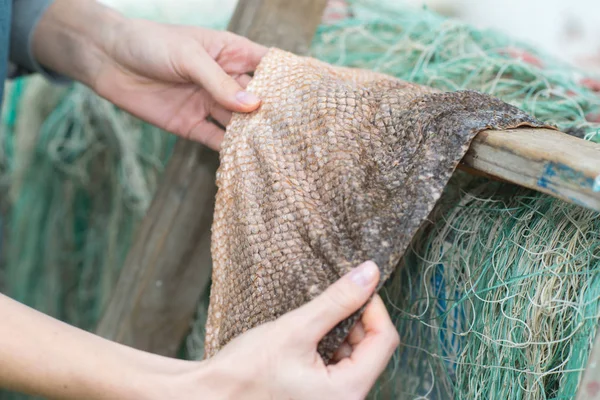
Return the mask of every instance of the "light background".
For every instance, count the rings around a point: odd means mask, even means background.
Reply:
[[[495,28],[509,34],[513,37],[527,42],[555,56],[572,63],[600,70],[600,0],[396,0],[400,2],[412,4],[416,6],[426,4],[431,8],[442,13],[455,16],[479,27]],[[238,0],[101,0],[124,11],[146,12],[150,15],[160,15],[165,22],[195,23],[201,15],[203,21],[212,21],[216,24],[229,18]]]

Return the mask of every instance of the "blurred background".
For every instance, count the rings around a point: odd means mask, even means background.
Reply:
[[[600,316],[600,214],[533,191],[458,173],[442,198],[444,213],[419,237],[404,258],[405,268],[386,284],[384,297],[403,343],[373,391],[371,399],[473,399],[540,400],[573,398],[588,357]],[[0,292],[82,329],[93,330],[109,300],[137,228],[147,210],[173,148],[176,138],[115,108],[83,85],[54,86],[37,75],[7,82],[0,129]],[[370,69],[441,90],[471,89],[491,94],[570,134],[600,143],[600,0],[331,0],[310,48],[310,55],[335,65]],[[238,1],[234,0],[100,0],[126,14],[166,22],[225,29]],[[204,295],[178,357],[202,359],[207,299]],[[28,397],[0,391],[0,400],[24,400]]]
[[[512,37],[526,42],[563,60],[596,69],[600,68],[600,2],[592,0],[428,0],[405,0],[418,6],[425,4],[433,10],[445,15],[459,18],[478,28],[491,28],[499,30]]]
[[[524,41],[562,60],[583,68],[600,71],[600,1],[595,0],[413,0],[380,0],[379,3],[395,4],[406,3],[417,7],[425,6],[438,13],[460,19],[478,28],[491,28],[501,31],[515,39]],[[215,26],[229,18],[238,0],[102,0],[106,3],[125,12],[133,10],[147,9],[149,15],[161,15],[165,21],[194,24],[201,15],[204,21],[207,14],[213,16]]]

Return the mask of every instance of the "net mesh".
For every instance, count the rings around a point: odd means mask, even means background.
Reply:
[[[401,267],[381,292],[401,336],[402,344],[370,396],[375,399],[426,398],[430,399],[463,398],[553,399],[573,397],[588,355],[598,319],[600,256],[600,221],[599,214],[519,187],[457,173],[440,202],[434,220],[415,240]],[[118,110],[78,84],[62,90],[34,77],[7,84],[0,142],[0,184],[4,194],[4,239],[0,286],[16,299],[85,329],[93,328],[114,284],[138,224],[147,209],[175,138]],[[600,96],[582,84],[583,73],[496,32],[480,30],[422,9],[414,9],[390,2],[356,0],[329,10],[331,18],[319,27],[310,54],[333,64],[372,69],[445,90],[469,88],[492,94],[586,140],[600,141],[599,127],[592,117],[600,112]],[[207,299],[202,299],[193,328],[185,343],[185,357],[201,358]],[[225,28],[225,18],[221,24],[211,20],[211,27]],[[20,397],[0,392],[0,399]]]

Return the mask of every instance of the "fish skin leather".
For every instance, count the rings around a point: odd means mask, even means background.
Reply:
[[[396,267],[414,235],[428,216],[475,135],[485,129],[510,129],[520,127],[550,127],[518,109],[493,97],[473,91],[443,92],[371,71],[332,66],[312,58],[297,56],[278,49],[270,49],[259,65],[247,90],[262,98],[260,109],[248,114],[235,114],[227,128],[220,156],[221,163],[217,175],[218,189],[212,231],[213,276],[205,342],[205,358],[213,356],[231,340],[249,329],[273,320],[313,299],[339,278],[365,260],[373,260],[381,269],[379,289]],[[318,345],[319,353],[327,364],[362,314],[364,307],[337,325]]]

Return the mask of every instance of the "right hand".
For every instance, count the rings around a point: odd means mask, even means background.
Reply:
[[[234,339],[214,357],[205,361],[212,384],[211,392],[215,398],[256,399],[294,399],[298,400],[335,399],[364,399],[385,367],[399,343],[399,336],[380,297],[375,295],[364,311],[361,321],[352,331],[347,341],[337,353],[335,364],[325,365],[317,351],[317,344],[335,325],[352,314],[367,302],[378,282],[379,270],[372,261],[361,265],[332,285],[316,299],[272,322],[260,326]]]

